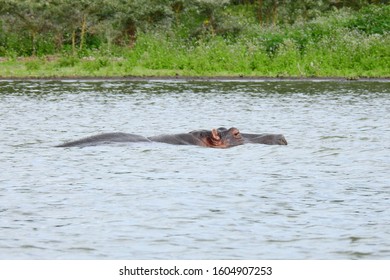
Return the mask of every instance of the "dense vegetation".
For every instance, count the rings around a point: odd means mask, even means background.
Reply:
[[[378,1],[360,0],[255,0],[81,0],[0,0],[0,76],[73,76],[174,75],[247,75],[270,76],[295,76],[390,77],[390,7],[387,0]]]

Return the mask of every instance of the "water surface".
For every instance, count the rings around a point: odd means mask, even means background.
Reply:
[[[390,255],[390,156],[390,87],[388,82],[274,81],[99,81],[0,81],[0,88],[0,259],[389,259]],[[284,133],[289,146],[271,146],[250,144],[227,149],[219,149],[151,143],[138,143],[80,148],[52,148],[56,144],[102,132],[127,132],[148,136],[166,133],[178,133],[222,126],[234,126],[247,133]]]

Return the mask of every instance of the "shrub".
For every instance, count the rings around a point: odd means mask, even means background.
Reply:
[[[77,64],[78,64],[80,60],[77,57],[73,56],[63,56],[56,63],[58,67],[73,67]]]
[[[346,25],[349,29],[356,29],[361,31],[367,34],[384,34],[390,32],[390,5],[381,5],[377,6],[371,5],[361,9]]]

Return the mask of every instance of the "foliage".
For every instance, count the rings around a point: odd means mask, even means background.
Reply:
[[[356,29],[364,32],[368,34],[383,34],[390,31],[390,6],[368,6],[359,11],[348,23],[347,26],[351,29]]]
[[[23,64],[22,68],[29,75],[135,75],[142,73],[178,75],[217,75],[314,76],[389,76],[389,66],[390,7],[386,1],[352,0],[306,0],[300,1],[282,0],[134,0],[0,0],[0,57],[8,57],[9,63],[3,63],[0,75],[13,75],[12,62]],[[39,57],[25,60],[19,57]],[[54,61],[46,57],[55,57]]]

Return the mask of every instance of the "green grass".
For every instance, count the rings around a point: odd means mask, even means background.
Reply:
[[[381,37],[375,35],[363,36],[357,34],[345,33],[323,38],[316,43],[307,44],[303,53],[296,41],[288,38],[283,40],[274,53],[270,54],[264,46],[258,45],[254,42],[242,40],[232,43],[226,41],[222,38],[214,38],[207,42],[200,42],[195,45],[185,46],[161,38],[148,35],[139,39],[139,43],[132,51],[124,50],[123,56],[102,56],[97,53],[87,58],[60,56],[53,59],[42,58],[12,59],[0,62],[0,77],[64,77],[89,76],[93,77],[128,76],[173,76],[177,75],[186,76],[240,76],[297,77],[389,77],[390,56],[389,52],[390,40],[389,36]]]
[[[373,12],[364,10],[357,15],[348,11],[338,11],[306,23],[298,23],[287,26],[259,26],[254,23],[247,25],[240,34],[231,38],[208,34],[196,39],[186,38],[174,30],[155,32],[139,33],[136,44],[132,48],[115,46],[102,46],[98,49],[84,50],[82,54],[70,55],[66,52],[53,56],[17,58],[14,54],[0,60],[0,77],[102,77],[125,76],[249,76],[276,77],[345,77],[349,78],[368,77],[390,77],[390,31],[387,18],[382,10],[375,10],[380,20],[380,29],[370,21],[369,26],[363,27],[367,12],[371,17]]]

